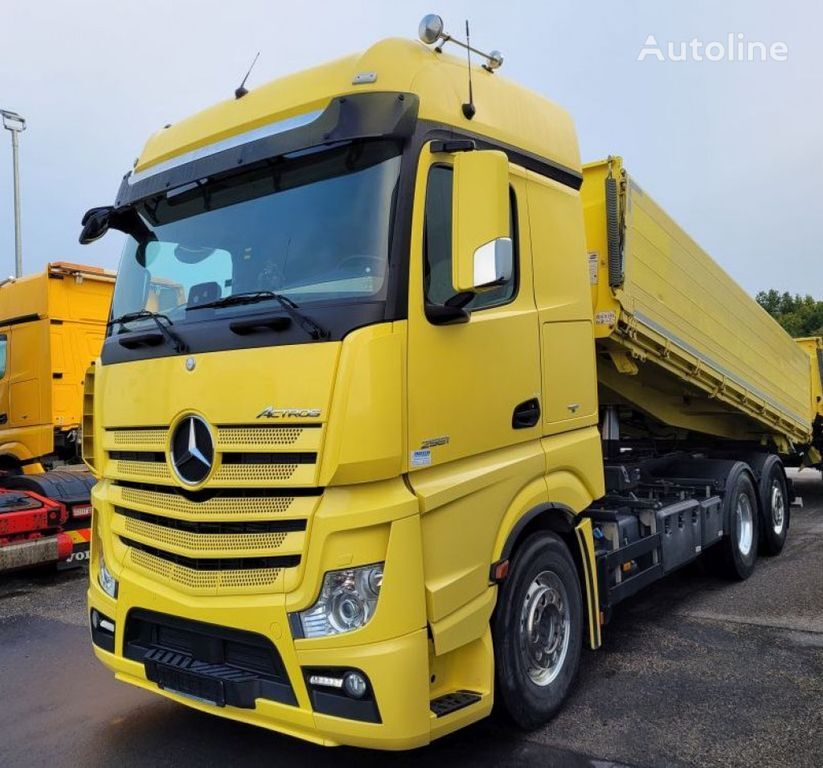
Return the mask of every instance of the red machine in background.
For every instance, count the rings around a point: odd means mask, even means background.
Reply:
[[[41,475],[16,475],[3,478],[0,490],[0,573],[7,571],[54,563],[61,569],[77,567],[89,558],[91,508],[90,491],[94,481],[86,471],[50,471]]]

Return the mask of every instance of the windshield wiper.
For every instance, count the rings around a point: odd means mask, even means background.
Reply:
[[[208,308],[219,308],[256,303],[273,300],[278,302],[289,315],[315,340],[328,338],[330,334],[327,330],[299,309],[299,305],[286,296],[267,290],[233,294],[222,298],[188,307],[186,311]]]
[[[107,324],[107,328],[117,325],[121,328],[125,327],[125,324],[139,320],[151,320],[156,324],[162,335],[172,346],[177,353],[181,353],[187,351],[187,346],[180,336],[169,328],[174,324],[166,315],[148,310],[143,310],[124,314],[118,317],[111,319]]]

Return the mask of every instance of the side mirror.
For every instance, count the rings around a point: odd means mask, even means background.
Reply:
[[[456,155],[454,165],[454,187],[452,207],[452,277],[454,288],[459,292],[488,290],[508,281],[513,273],[513,250],[510,232],[509,170],[507,157],[503,152],[495,150],[461,152]]]
[[[82,222],[82,230],[79,239],[80,244],[88,244],[93,242],[105,235],[110,226],[110,222],[113,206],[105,206],[93,208],[87,211],[83,217]]]

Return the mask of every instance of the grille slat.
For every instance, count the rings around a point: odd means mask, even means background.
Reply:
[[[167,561],[147,552],[132,548],[130,555],[131,561],[134,566],[186,587],[193,592],[214,592],[223,589],[242,589],[246,591],[267,591],[276,586],[282,572],[282,568],[260,569],[248,569],[241,571],[200,571]]]
[[[316,450],[319,446],[322,434],[322,424],[282,425],[217,425],[214,429],[216,448],[221,451],[254,450],[260,447],[270,447],[289,446],[309,451]],[[111,428],[104,433],[104,447],[108,450],[117,450],[124,449],[165,451],[168,439],[168,427],[156,426],[157,427]]]
[[[300,561],[300,555],[287,555],[243,557],[194,558],[170,552],[121,536],[121,539],[126,546],[178,566],[197,572],[213,572],[259,570],[272,570],[297,566]]]
[[[115,507],[114,529],[116,533],[137,539],[142,544],[172,550],[176,553],[194,558],[213,556],[214,552],[226,557],[254,557],[283,554],[300,554],[303,548],[306,520],[284,520],[268,522],[196,522],[171,518]]]

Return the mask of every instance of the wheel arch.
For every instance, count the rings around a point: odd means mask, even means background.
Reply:
[[[595,650],[602,644],[597,576],[591,522],[586,518],[582,518],[566,505],[554,502],[542,502],[523,513],[512,525],[505,538],[491,569],[492,580],[501,581],[495,575],[501,565],[508,571],[507,565],[518,549],[531,535],[540,532],[551,532],[558,536],[566,546],[575,564],[586,605],[585,621],[590,647]]]

